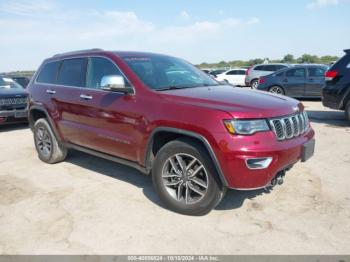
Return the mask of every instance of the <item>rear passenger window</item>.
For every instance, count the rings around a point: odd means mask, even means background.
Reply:
[[[276,71],[286,68],[288,66],[282,65],[276,65]]]
[[[238,70],[237,73],[239,75],[245,75],[246,73],[246,71],[244,70]]]
[[[305,77],[305,69],[303,68],[299,68],[295,69],[292,69],[287,71],[286,76],[289,77]]]
[[[227,71],[226,75],[237,75],[237,71],[236,70],[232,70],[228,72]]]
[[[262,65],[261,66],[257,66],[252,70],[264,71],[264,66]]]
[[[324,77],[325,73],[326,70],[324,68],[310,67],[312,68],[308,68],[309,77]]]
[[[273,72],[277,70],[276,66],[274,65],[265,65],[264,70],[265,71],[269,71]]]
[[[90,58],[89,62],[87,80],[87,85],[85,85],[89,88],[98,89],[101,87],[101,81],[104,76],[114,75],[123,76],[121,72],[116,66],[114,63],[107,59],[99,57],[93,57],[95,58]],[[128,85],[128,81],[124,78],[126,85]]]
[[[36,80],[39,83],[56,84],[57,75],[60,62],[52,62],[45,64],[39,74]]]
[[[62,85],[78,87],[84,87],[85,85],[86,69],[87,63],[87,59],[85,58],[78,58],[74,59],[68,59],[63,61],[60,70],[58,78],[58,84]]]

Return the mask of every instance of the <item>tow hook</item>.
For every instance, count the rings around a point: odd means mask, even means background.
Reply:
[[[270,183],[264,188],[268,190],[271,189],[277,185],[281,185],[283,184],[283,180],[285,175],[285,170],[278,172],[277,174],[270,182]]]

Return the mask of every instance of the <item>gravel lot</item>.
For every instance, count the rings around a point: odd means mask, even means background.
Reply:
[[[33,143],[32,134],[26,126],[12,126],[0,127],[0,254],[200,254],[350,254],[350,125],[343,120],[343,113],[326,109],[321,105],[320,101],[304,101],[316,132],[316,151],[314,157],[306,163],[298,163],[286,176],[284,184],[275,188],[269,193],[262,191],[247,192],[229,191],[224,200],[213,212],[203,217],[190,217],[177,214],[162,208],[152,188],[151,179],[130,168],[78,152],[71,152],[66,162],[50,166],[41,162],[37,157]]]

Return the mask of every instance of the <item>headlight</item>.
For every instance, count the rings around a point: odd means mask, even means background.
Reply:
[[[225,120],[224,123],[228,131],[232,134],[249,135],[253,134],[257,132],[265,131],[269,131],[270,129],[268,125],[266,120]]]

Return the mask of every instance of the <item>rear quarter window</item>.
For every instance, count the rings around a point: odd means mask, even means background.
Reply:
[[[36,80],[39,83],[45,83],[52,84],[56,84],[57,80],[57,75],[60,62],[56,61],[58,62],[50,62],[44,65],[38,76]]]

